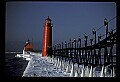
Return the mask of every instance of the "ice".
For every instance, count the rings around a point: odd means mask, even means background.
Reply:
[[[62,70],[56,66],[54,65],[55,64],[47,60],[49,58],[45,57],[37,56],[33,56],[31,60],[29,62],[23,74],[23,77],[68,77],[69,76],[69,72],[68,74],[63,72],[65,72],[66,71]]]
[[[23,53],[21,52],[5,52],[6,54],[9,53]]]
[[[24,72],[23,71],[23,76],[21,77],[111,77],[115,76],[115,69],[113,72],[113,76],[109,73],[108,69],[109,65],[104,67],[104,66],[99,67],[99,66],[94,67],[90,66],[86,66],[83,64],[77,65],[79,64],[75,63],[74,64],[70,61],[71,62],[67,61],[63,60],[65,59],[61,60],[60,58],[56,58],[52,57],[53,58],[46,56],[47,57],[42,57],[42,54],[40,53],[31,53],[31,58]],[[102,70],[104,69],[105,71]],[[111,69],[110,70],[111,72]]]

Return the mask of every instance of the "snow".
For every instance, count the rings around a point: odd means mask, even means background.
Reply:
[[[24,58],[24,59],[29,61],[30,59],[31,61],[31,54],[17,54],[15,57],[21,58],[20,57]]]
[[[93,68],[94,67],[90,66],[79,65],[79,68],[77,63],[73,64],[72,62],[65,61],[64,58],[61,62],[61,58],[57,58],[56,56],[56,58],[52,57],[52,58],[45,56],[47,57],[42,57],[42,54],[41,53],[37,53],[31,52],[31,54],[29,54],[30,58],[29,62],[24,72],[23,71],[23,76],[21,77],[114,77],[115,75],[115,69],[113,72],[113,76],[111,75],[112,73],[111,69],[110,71],[111,71],[109,74],[108,70],[109,65],[104,67],[104,66],[101,67],[97,66]],[[25,54],[16,54],[21,57],[26,57]],[[28,55],[27,53],[26,55]]]
[[[69,77],[69,73],[65,73],[65,70],[61,70],[61,69],[54,65],[55,64],[47,60],[49,59],[46,57],[42,57],[39,55],[36,56],[33,56],[31,60],[29,62],[23,74],[23,77]]]

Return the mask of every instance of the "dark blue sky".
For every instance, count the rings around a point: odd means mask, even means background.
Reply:
[[[31,1],[33,2],[23,1],[17,1],[15,2],[7,2],[6,5],[6,13],[5,22],[6,20],[5,27],[5,47],[6,51],[22,51],[24,45],[27,40],[30,39],[32,42],[33,40],[34,49],[41,50],[42,40],[43,30],[43,26],[44,20],[48,17],[46,16],[50,16],[51,19],[53,24],[53,45],[57,43],[61,43],[61,42],[66,40],[67,42],[71,37],[71,39],[78,38],[78,36],[84,37],[83,36],[85,32],[87,35],[91,33],[93,28],[97,29],[101,26],[103,25],[104,19],[105,18],[107,18],[109,20],[116,16],[116,4],[113,2],[37,2]],[[116,18],[109,23],[109,30],[116,27]],[[97,33],[98,36],[101,32],[101,34],[105,34],[105,28],[103,28],[98,32]]]

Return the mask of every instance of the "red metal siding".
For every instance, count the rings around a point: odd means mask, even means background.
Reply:
[[[29,51],[33,50],[33,45],[30,43],[28,43],[25,47],[25,51]]]
[[[51,40],[52,40],[51,36],[52,38],[51,33],[52,35],[51,30],[51,23],[45,22],[44,27],[43,37],[42,42],[42,57],[46,56],[48,48],[51,46],[52,46]],[[49,21],[49,20],[48,19],[48,21]]]

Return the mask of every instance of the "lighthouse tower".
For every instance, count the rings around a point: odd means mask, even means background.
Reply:
[[[42,57],[46,56],[47,54],[47,50],[51,48],[52,48],[52,32],[51,19],[49,17],[49,15],[47,19],[45,19],[44,28],[44,30],[42,42]]]

